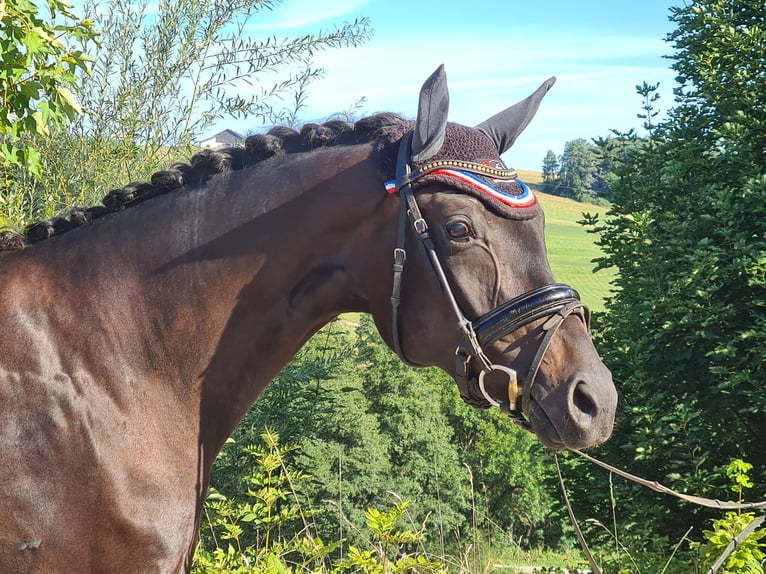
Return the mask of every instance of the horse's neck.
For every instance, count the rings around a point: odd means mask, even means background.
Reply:
[[[104,224],[96,244],[90,243],[95,263],[89,267],[93,291],[85,294],[99,309],[91,319],[101,321],[120,345],[115,354],[130,353],[131,369],[185,399],[199,419],[200,439],[217,449],[262,390],[316,330],[339,313],[350,310],[367,310],[366,286],[359,278],[360,266],[368,262],[360,251],[372,221],[389,218],[396,206],[386,201],[383,187],[369,158],[370,146],[350,148],[333,148],[282,160],[276,169],[266,165],[217,177],[204,189],[182,192],[129,209]]]

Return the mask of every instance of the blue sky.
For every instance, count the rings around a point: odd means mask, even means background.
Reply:
[[[609,129],[640,128],[640,98],[635,92],[636,84],[660,82],[660,110],[671,107],[674,75],[666,55],[672,54],[672,46],[663,39],[674,28],[668,18],[670,5],[678,5],[685,0],[600,1],[592,0],[360,0],[287,0],[273,11],[259,14],[253,23],[253,31],[289,37],[358,18],[370,17],[374,36],[365,46],[320,53],[315,62],[326,70],[326,77],[311,87],[307,108],[301,114],[305,120],[321,119],[348,108],[363,96],[367,100],[360,115],[389,110],[411,117],[415,114],[418,90],[426,77],[440,64],[445,63],[450,89],[450,119],[472,126],[528,95],[547,78],[555,75],[559,80],[543,102],[536,118],[504,158],[510,166],[538,170],[549,148],[560,154],[567,140],[609,135]],[[237,127],[221,123],[217,127]]]

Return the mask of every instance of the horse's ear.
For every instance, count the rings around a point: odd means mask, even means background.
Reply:
[[[533,118],[543,98],[556,81],[556,77],[551,77],[545,82],[530,96],[483,122],[476,127],[490,138],[495,144],[500,155],[508,150]]]
[[[444,139],[447,121],[449,102],[446,74],[442,64],[425,82],[421,89],[419,100],[417,118],[414,128],[411,149],[411,161],[423,161],[435,155],[441,147]]]

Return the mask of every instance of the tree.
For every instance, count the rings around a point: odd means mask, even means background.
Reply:
[[[80,74],[77,79],[77,90],[84,112],[71,127],[37,141],[44,158],[42,173],[32,177],[26,172],[14,174],[23,206],[16,217],[23,222],[33,217],[48,217],[73,202],[93,203],[117,182],[143,179],[182,153],[188,153],[203,131],[224,116],[252,122],[254,127],[277,123],[294,124],[305,104],[310,84],[323,74],[312,62],[316,51],[362,44],[370,36],[369,22],[365,19],[294,38],[253,37],[248,26],[263,11],[274,9],[279,0],[235,0],[227,3],[216,0],[113,0],[106,3],[86,0],[82,7],[86,22],[97,21],[102,32],[100,47],[90,43],[86,48],[94,54],[92,75]]]
[[[351,343],[356,337],[345,325],[334,322],[326,326],[309,341],[282,371],[253,406],[233,434],[234,443],[220,454],[215,464],[210,484],[230,498],[247,489],[246,478],[251,471],[252,461],[247,451],[248,445],[257,443],[261,434],[268,428],[280,435],[283,441],[301,445],[296,462],[313,478],[303,487],[313,507],[322,510],[312,518],[323,536],[353,539],[364,528],[364,514],[369,506],[387,506],[391,501],[383,485],[390,483],[391,465],[388,455],[388,438],[381,431],[377,415],[373,413],[364,395],[355,362],[357,354]]]
[[[598,265],[619,270],[601,334],[602,348],[621,385],[622,418],[607,449],[610,459],[683,491],[720,498],[727,484],[725,469],[734,457],[754,464],[754,484],[765,484],[766,453],[760,439],[766,431],[766,397],[761,386],[766,374],[762,350],[766,347],[766,98],[766,15],[762,5],[740,0],[696,0],[671,11],[677,29],[668,36],[674,45],[673,66],[680,84],[667,119],[653,126],[651,139],[621,165],[611,218],[599,225],[600,239],[605,255]],[[676,502],[640,492],[630,491],[631,508],[622,511],[633,524],[655,524],[676,541],[691,523],[699,526],[708,515],[685,505],[680,513]],[[764,486],[754,496],[764,497]]]
[[[286,441],[302,445],[296,461],[313,479],[303,487],[316,509],[322,509],[313,519],[323,536],[346,537],[353,543],[364,529],[365,515],[369,507],[386,507],[398,500],[412,501],[410,513],[415,521],[422,522],[429,513],[433,527],[428,541],[432,547],[447,543],[451,533],[464,525],[469,512],[469,483],[444,405],[443,379],[436,370],[416,370],[403,365],[379,337],[370,317],[364,316],[352,334],[335,322],[315,335],[257,401],[233,435],[236,444],[225,450],[216,462],[211,484],[229,497],[246,488],[243,482],[249,471],[250,458],[242,447],[256,442],[266,426],[271,428]],[[450,393],[449,401],[458,399]]]
[[[652,85],[645,81],[640,85],[636,85],[636,92],[643,98],[642,105],[643,113],[637,114],[637,117],[644,120],[643,127],[651,136],[653,131],[655,119],[659,114],[659,110],[655,109],[654,104],[660,99],[660,95],[657,91],[659,87],[659,82]]]
[[[592,189],[594,196],[611,200],[613,196],[614,188],[618,178],[617,173],[623,164],[630,160],[631,156],[635,155],[646,142],[646,138],[639,138],[632,129],[627,132],[620,132],[616,130],[611,130],[612,136],[593,138],[595,160]]]
[[[82,81],[83,104],[89,115],[79,126],[79,135],[141,145],[177,147],[193,143],[214,121],[228,117],[294,125],[306,98],[308,85],[323,73],[312,64],[316,51],[362,44],[369,36],[368,22],[364,20],[344,24],[340,27],[295,38],[260,37],[249,34],[247,25],[261,13],[276,8],[278,0],[236,0],[229,2],[210,0],[161,0],[155,10],[148,0],[113,0],[106,5],[94,0],[87,0],[84,10],[92,18],[103,22],[103,43],[94,64],[94,75]]]
[[[456,398],[447,404],[450,416],[463,461],[471,470],[479,514],[478,526],[485,534],[487,541],[491,543],[496,526],[500,526],[511,540],[515,540],[526,548],[555,547],[561,542],[563,514],[556,516],[563,508],[554,500],[558,486],[553,481],[552,459],[546,450],[532,433],[519,429],[509,417],[498,410],[480,411]]]
[[[465,525],[469,510],[469,482],[447,413],[447,405],[456,400],[454,382],[437,369],[414,369],[407,366],[387,347],[378,334],[371,317],[365,315],[358,330],[357,363],[366,366],[359,373],[360,387],[370,406],[370,411],[376,413],[381,433],[385,438],[390,469],[387,489],[413,503],[412,511],[414,520],[422,522],[427,514],[432,514],[443,539]],[[453,393],[445,393],[445,385],[449,385]]]
[[[70,89],[76,87],[78,74],[87,74],[89,59],[80,48],[89,41],[94,41],[97,36],[92,20],[76,18],[71,10],[72,6],[65,0],[48,0],[45,5],[48,12],[47,17],[41,16],[39,4],[26,0],[6,0],[0,4],[0,118],[0,166],[2,170],[4,188],[8,187],[9,176],[8,169],[12,166],[23,166],[33,174],[39,174],[41,169],[40,154],[30,140],[30,136],[47,134],[51,125],[58,126],[75,119],[81,110]],[[7,205],[10,199],[4,191],[0,196],[0,206]],[[6,223],[0,216],[0,225]]]
[[[582,201],[594,197],[594,192],[592,187],[595,182],[596,158],[594,146],[582,138],[566,142],[560,164],[559,183],[560,195]]]
[[[547,183],[554,181],[557,177],[560,169],[558,159],[552,150],[549,149],[543,161],[542,168],[543,180]]]

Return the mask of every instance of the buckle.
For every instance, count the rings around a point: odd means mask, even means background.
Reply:
[[[509,411],[514,412],[517,410],[517,402],[522,393],[519,387],[517,379],[517,374],[515,370],[502,365],[492,364],[488,370],[483,370],[479,373],[478,382],[479,389],[486,400],[495,406],[502,408],[502,403],[491,397],[485,388],[484,379],[488,373],[499,371],[505,373],[508,378],[507,385],[507,389],[509,402],[507,407]]]
[[[427,224],[422,217],[413,222],[413,227],[416,232],[421,235],[427,232],[428,228]]]

